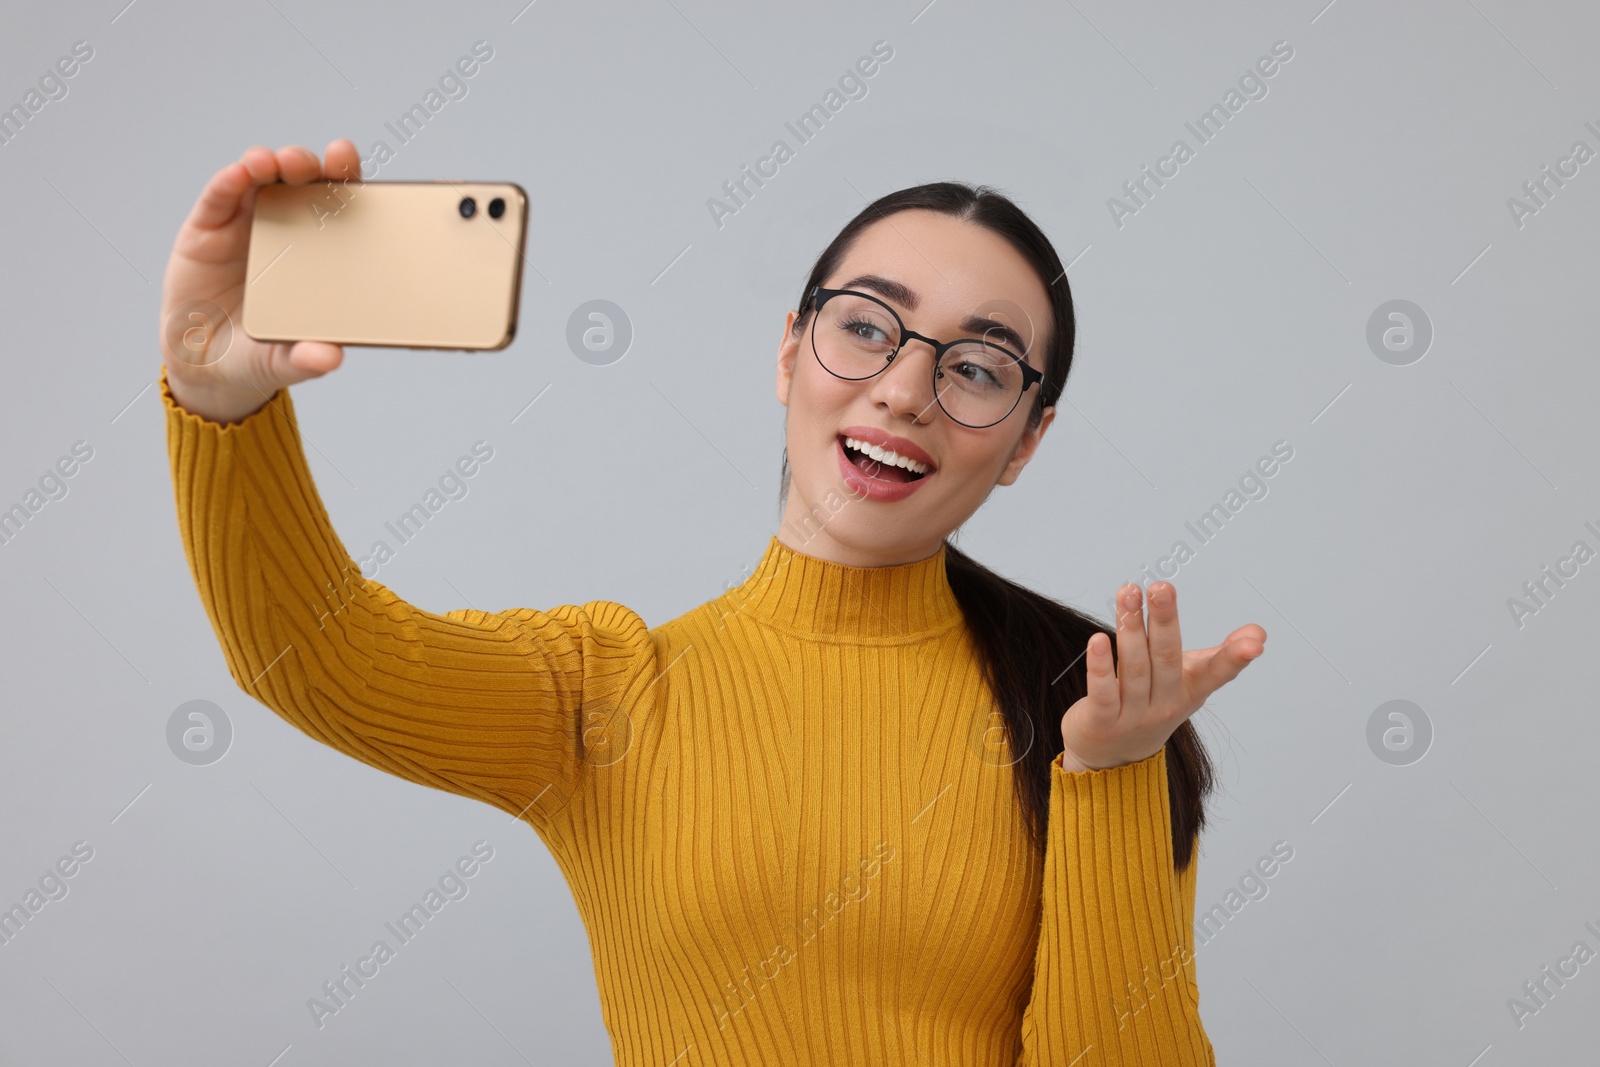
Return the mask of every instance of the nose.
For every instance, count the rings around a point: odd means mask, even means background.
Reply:
[[[869,399],[875,404],[881,404],[896,416],[909,415],[913,422],[926,423],[937,403],[933,389],[933,350],[929,345],[914,338],[908,338],[887,368],[870,380]]]

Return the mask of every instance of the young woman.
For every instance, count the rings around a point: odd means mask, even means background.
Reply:
[[[166,350],[161,377],[180,530],[199,592],[238,685],[308,735],[383,771],[490,803],[528,822],[560,863],[588,930],[604,1019],[618,1065],[763,1064],[1211,1064],[1190,948],[1198,836],[1212,769],[1188,717],[1264,650],[1265,630],[1247,624],[1210,649],[1183,651],[1172,584],[1137,585],[1121,588],[1115,630],[986,570],[948,540],[998,485],[1012,485],[1036,451],[1071,367],[1075,322],[1065,272],[1045,236],[1008,200],[988,190],[943,182],[896,192],[865,208],[824,251],[787,319],[777,353],[776,394],[787,409],[782,525],[745,581],[655,629],[620,603],[433,614],[364,578],[331,527],[303,457],[289,386],[336,369],[343,353],[335,344],[261,345],[237,333],[224,357]],[[355,145],[339,139],[321,160],[302,147],[254,148],[212,177],[178,235],[165,280],[163,319],[189,300],[210,300],[238,318],[255,192],[264,183],[360,177]]]

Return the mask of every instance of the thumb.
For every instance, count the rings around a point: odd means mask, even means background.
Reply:
[[[344,354],[342,345],[327,342],[307,340],[295,342],[289,349],[287,363],[281,376],[285,385],[291,385],[313,378],[320,377],[339,367],[342,363]]]

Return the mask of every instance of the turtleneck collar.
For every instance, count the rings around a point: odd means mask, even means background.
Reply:
[[[909,563],[872,567],[851,566],[809,556],[786,545],[773,534],[761,559],[746,581],[724,594],[728,614],[748,613],[771,625],[796,634],[849,641],[892,643],[922,638],[957,625],[963,617],[945,571],[947,553],[943,543],[935,555]]]

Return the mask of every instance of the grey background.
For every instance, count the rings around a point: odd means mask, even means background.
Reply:
[[[80,438],[95,455],[0,554],[4,606],[0,902],[9,908],[78,839],[95,855],[0,957],[0,1062],[24,1064],[610,1063],[586,941],[566,885],[536,835],[489,807],[389,777],[314,743],[235,690],[195,592],[177,534],[156,379],[160,280],[175,231],[207,177],[252,144],[372,142],[480,38],[495,57],[376,177],[517,180],[533,199],[522,331],[509,351],[474,356],[353,348],[339,373],[294,389],[316,481],[346,546],[359,553],[479,438],[496,456],[378,579],[433,611],[621,600],[655,626],[741,582],[774,531],[783,424],[771,367],[784,314],[825,241],[872,197],[943,177],[990,183],[1020,200],[1070,263],[1081,341],[1061,414],[1033,465],[963,528],[961,546],[1023,583],[1101,614],[1117,582],[1134,579],[1281,439],[1295,455],[1178,575],[1186,644],[1210,644],[1250,620],[1269,631],[1268,653],[1199,715],[1225,782],[1200,856],[1198,910],[1215,905],[1277,840],[1295,855],[1197,956],[1204,1020],[1222,1063],[1553,1064],[1593,1057],[1600,963],[1590,963],[1519,1029],[1506,1002],[1600,923],[1600,861],[1594,849],[1598,564],[1588,564],[1520,628],[1507,602],[1580,540],[1598,548],[1593,311],[1600,162],[1591,162],[1520,228],[1506,202],[1600,123],[1596,9],[1575,3],[1266,4],[825,3],[756,8],[703,1],[330,6],[291,0],[233,6],[115,1],[13,14],[0,38],[0,102],[8,106],[80,38],[95,56],[0,154],[0,282],[10,357],[0,407],[0,504],[9,508]],[[319,1033],[304,1003],[479,838],[496,850],[470,888]],[[738,214],[716,227],[706,204],[880,40],[895,56]],[[1280,39],[1295,57],[1121,228],[1106,205]],[[623,360],[595,367],[567,349],[567,316],[592,298],[623,306],[635,336]],[[195,698],[219,703],[235,732],[225,759],[192,767],[166,747],[172,710]],[[1422,360],[1394,367],[1367,347],[1368,316],[1393,298],[1420,305],[1436,335]],[[1394,767],[1367,747],[1369,715],[1395,698],[1421,706],[1434,728],[1426,758]]]

